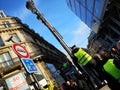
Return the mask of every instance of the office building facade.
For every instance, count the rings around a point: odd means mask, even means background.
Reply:
[[[98,30],[99,26],[104,14],[106,6],[108,2],[108,0],[66,0],[67,2],[68,7],[78,16],[81,20],[82,21],[90,28],[96,33],[98,32]]]
[[[91,33],[88,38],[88,47],[89,49],[93,54],[97,52],[101,49],[101,47],[107,50],[109,50],[116,44],[119,39],[120,41],[120,37],[119,22],[120,24],[119,15],[119,9],[120,1],[118,0],[66,0],[67,2],[68,7],[85,23],[91,30]]]

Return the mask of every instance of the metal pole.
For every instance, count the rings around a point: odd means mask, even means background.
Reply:
[[[47,27],[52,33],[55,37],[60,43],[70,56],[73,60],[73,56],[71,48],[69,48],[65,42],[63,40],[61,36],[53,26],[51,25],[50,24],[43,16],[35,6],[34,2],[32,1],[34,0],[29,0],[28,2],[27,0],[26,7],[27,9],[31,10],[32,13],[37,15],[37,19],[42,21],[43,24],[47,26]],[[90,82],[91,80],[94,85],[94,87],[96,87],[96,83],[95,85],[94,80],[92,76],[86,71],[82,65],[79,65],[81,68],[86,74],[90,80]],[[79,69],[78,68],[78,70],[79,70]]]
[[[38,78],[36,78],[34,73],[28,73],[22,62],[20,57],[17,55],[20,60],[20,63],[21,61],[23,68],[24,66],[24,69],[29,77],[30,77],[30,74],[34,80],[36,83],[36,84],[33,84],[36,85],[37,84],[38,85],[36,86],[34,87],[36,88],[37,87],[37,89],[40,90],[41,90],[41,87],[37,79]]]
[[[41,90],[41,87],[34,73],[31,73],[32,76],[36,83],[38,87],[38,90]]]
[[[24,70],[26,71],[27,74],[30,77],[30,74],[36,83],[37,83],[33,85],[36,85],[35,88],[37,87],[38,90],[41,90],[41,87],[36,77],[35,77],[34,73],[28,73],[22,62],[20,57],[16,54],[18,57],[21,63],[22,63],[22,66],[24,67]],[[13,36],[11,36],[8,40],[6,40],[8,42],[11,41],[12,43],[16,43],[16,42],[14,42],[14,40],[12,40]],[[29,82],[26,79],[27,83]],[[36,84],[37,84],[37,85]]]

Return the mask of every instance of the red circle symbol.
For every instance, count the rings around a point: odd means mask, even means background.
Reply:
[[[29,54],[25,47],[20,44],[16,43],[14,43],[12,47],[15,53],[19,56],[23,58],[29,58]]]

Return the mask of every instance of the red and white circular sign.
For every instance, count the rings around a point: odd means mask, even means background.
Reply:
[[[19,56],[23,58],[29,58],[29,54],[25,47],[20,44],[16,43],[14,43],[12,47],[15,53]]]

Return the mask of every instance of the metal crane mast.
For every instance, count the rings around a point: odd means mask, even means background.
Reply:
[[[72,48],[69,48],[63,40],[62,36],[58,33],[56,29],[51,25],[50,24],[43,16],[38,10],[35,6],[33,1],[31,0],[29,0],[26,5],[27,9],[28,9],[32,11],[32,13],[37,15],[37,19],[41,20],[43,24],[47,26],[47,27],[56,38],[67,52],[70,56],[72,56],[71,49]]]
[[[32,13],[37,15],[37,19],[42,21],[42,22],[51,32],[60,43],[64,49],[65,49],[72,59],[73,59],[73,56],[71,48],[67,46],[68,45],[64,42],[62,37],[52,25],[47,21],[35,6],[34,2],[32,0],[28,0],[30,1],[27,1],[26,6],[27,9],[31,10]],[[94,78],[85,70],[83,66],[79,64],[81,68],[85,73],[89,79],[92,83],[95,88],[96,86],[96,85],[94,81]]]

